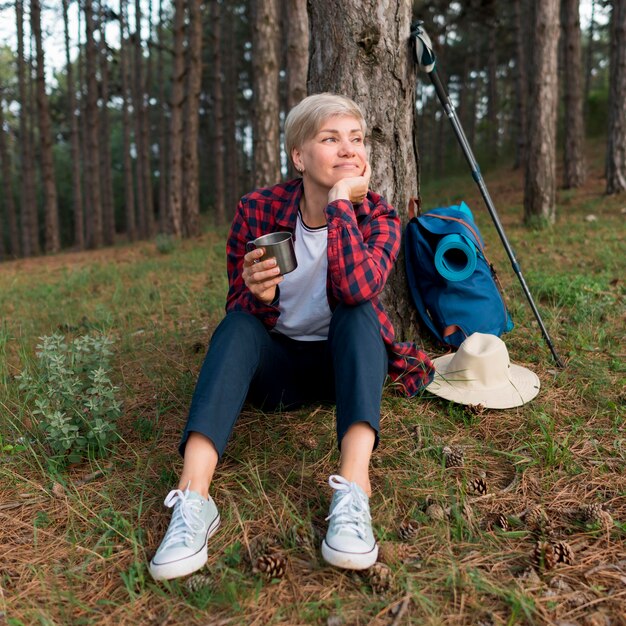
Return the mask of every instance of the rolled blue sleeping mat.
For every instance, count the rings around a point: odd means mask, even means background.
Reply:
[[[450,234],[441,238],[437,245],[434,260],[436,269],[443,278],[449,281],[462,281],[472,275],[476,268],[477,262],[477,253],[474,244],[468,239],[462,235],[456,234]]]

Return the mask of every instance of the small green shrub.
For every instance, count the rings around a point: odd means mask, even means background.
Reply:
[[[175,250],[177,241],[176,238],[168,234],[161,233],[156,236],[155,241],[156,248],[160,254],[169,254]]]
[[[108,451],[111,443],[117,439],[116,421],[121,413],[121,403],[116,396],[118,390],[109,379],[111,348],[113,340],[103,335],[85,335],[67,342],[61,334],[41,337],[36,351],[37,363],[31,368],[25,368],[18,377],[20,390],[24,393],[27,407],[32,419],[34,437],[47,449],[52,458],[63,463],[76,462],[90,456],[104,456]]]

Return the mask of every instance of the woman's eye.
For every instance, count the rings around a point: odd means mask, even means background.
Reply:
[[[335,138],[333,137],[328,137],[321,140],[324,142],[334,142],[335,140]]]
[[[361,137],[356,137],[352,140],[356,143],[361,143],[363,142],[363,138]]]

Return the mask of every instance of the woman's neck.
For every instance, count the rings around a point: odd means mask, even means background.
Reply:
[[[303,193],[300,202],[300,207],[303,221],[309,226],[313,228],[325,225],[327,222],[325,213],[325,209],[328,204],[328,190],[322,189],[309,184],[305,181],[303,184]]]

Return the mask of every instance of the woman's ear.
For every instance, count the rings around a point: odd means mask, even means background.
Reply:
[[[304,170],[301,154],[297,148],[292,149],[291,157],[296,170],[301,174]]]

